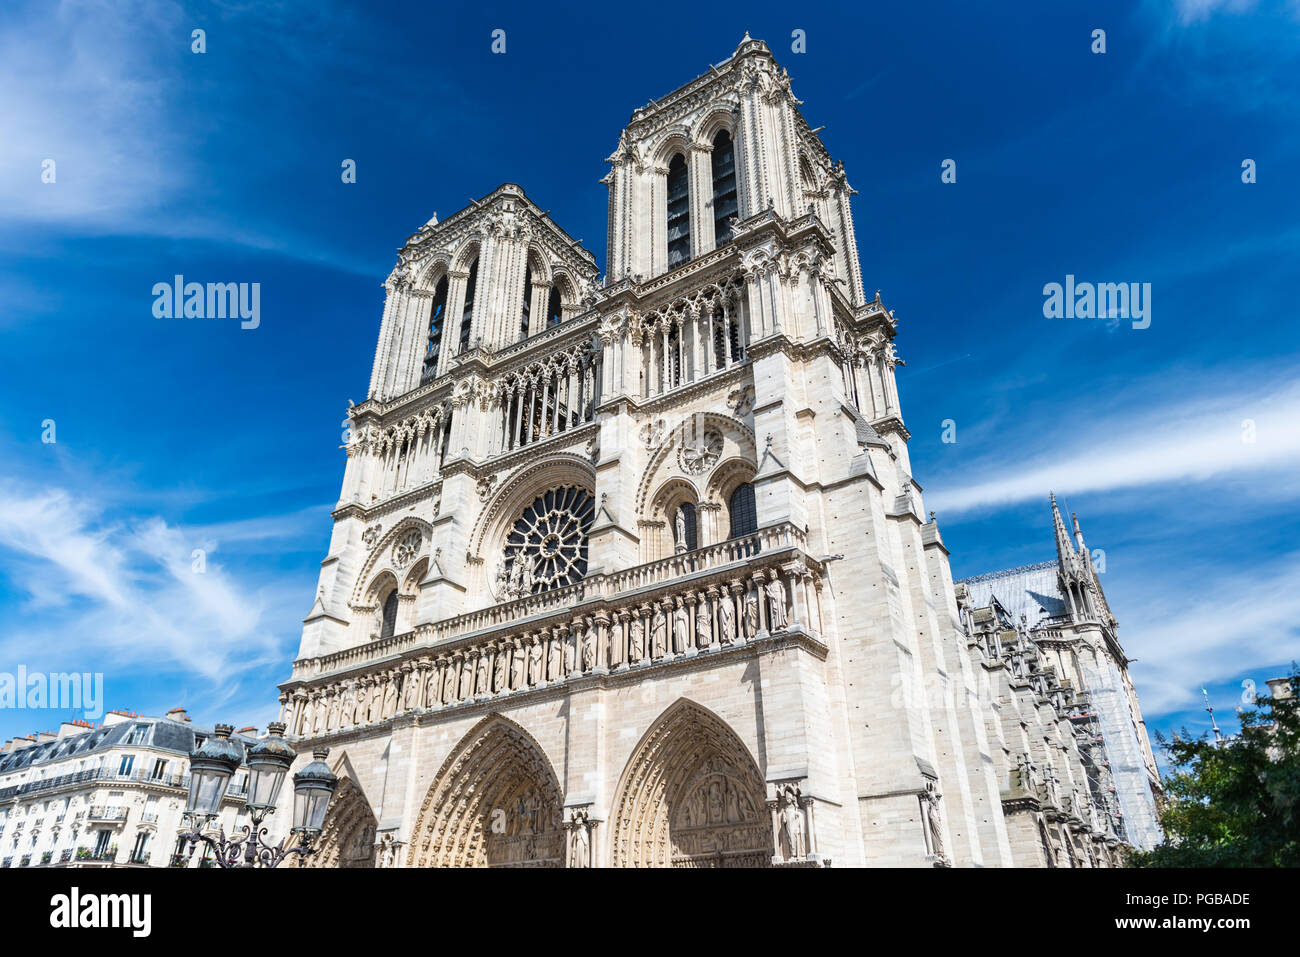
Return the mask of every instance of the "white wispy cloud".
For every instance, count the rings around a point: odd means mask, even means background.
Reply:
[[[187,676],[212,685],[237,683],[240,674],[271,663],[289,661],[293,627],[308,601],[298,585],[262,574],[239,576],[218,561],[225,533],[219,524],[188,530],[154,516],[127,521],[113,519],[98,502],[62,489],[44,490],[6,482],[0,489],[6,507],[0,511],[0,568],[27,596],[25,607],[8,616],[0,642],[0,655],[9,662],[56,654],[69,660],[68,668]],[[259,539],[294,536],[292,521],[254,523],[243,521],[232,524],[230,542],[238,542],[256,528]],[[207,549],[202,572],[195,571],[195,548]]]
[[[1268,482],[1279,473],[1294,475],[1300,465],[1300,383],[1293,381],[1250,387],[1251,375],[1238,373],[1234,392],[1224,394],[1221,381],[1187,380],[1190,386],[1204,386],[1204,394],[1148,406],[1113,403],[1105,410],[1074,408],[1067,420],[1011,435],[988,453],[963,461],[961,474],[931,481],[927,501],[937,510],[950,514],[1040,500],[1048,489],[1067,494],[1129,489],[1178,481],[1203,482],[1230,475],[1254,476]]]
[[[1269,558],[1249,570],[1183,569],[1171,580],[1148,579],[1144,584],[1141,601],[1134,604],[1122,623],[1127,651],[1138,660],[1132,668],[1140,691],[1143,713],[1149,718],[1198,706],[1200,688],[1207,683],[1242,674],[1243,670],[1281,665],[1300,657],[1300,552]],[[1261,690],[1265,680],[1278,675],[1262,672],[1254,677]]]

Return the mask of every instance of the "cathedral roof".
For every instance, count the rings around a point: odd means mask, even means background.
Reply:
[[[969,591],[972,608],[988,607],[994,597],[1017,623],[1023,614],[1030,629],[1045,619],[1068,615],[1068,607],[1059,586],[1058,561],[1048,561],[1031,565],[975,576],[964,580]]]

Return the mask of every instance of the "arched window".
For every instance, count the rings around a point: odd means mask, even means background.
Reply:
[[[552,326],[560,324],[563,318],[561,297],[558,285],[552,285],[549,295],[547,310],[547,325]]]
[[[393,588],[385,599],[383,606],[380,638],[392,637],[395,633],[399,599],[397,589]]]
[[[671,269],[690,259],[691,235],[688,170],[684,156],[678,152],[670,160],[667,178],[667,267]]]
[[[695,507],[692,503],[686,502],[680,505],[674,510],[672,526],[675,551],[691,551],[698,548],[697,516]]]
[[[448,292],[448,281],[445,275],[437,284],[430,313],[428,338],[423,371],[423,377],[431,377],[435,375],[441,343]]]
[[[729,499],[730,530],[729,538],[737,538],[752,534],[757,530],[755,498],[753,486],[749,483],[743,483],[734,490]]]
[[[461,320],[459,343],[459,351],[464,352],[470,347],[471,325],[476,288],[478,262],[477,257],[470,267],[466,284],[464,304]]]
[[[731,239],[730,220],[738,214],[738,205],[733,142],[728,131],[722,130],[714,137],[712,155],[713,205],[715,222],[715,246],[720,246]]]
[[[526,264],[525,271],[520,339],[526,339],[529,335],[529,326],[533,288],[531,280],[531,270]]]

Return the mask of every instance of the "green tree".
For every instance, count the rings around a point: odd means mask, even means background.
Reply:
[[[1290,676],[1290,697],[1259,697],[1254,708],[1240,712],[1241,732],[1219,743],[1202,736],[1193,739],[1185,728],[1170,739],[1157,735],[1173,770],[1164,780],[1166,802],[1159,818],[1167,841],[1149,852],[1134,852],[1129,859],[1130,867],[1300,867],[1300,673]]]

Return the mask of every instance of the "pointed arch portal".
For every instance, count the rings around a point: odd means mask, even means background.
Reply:
[[[317,852],[306,859],[308,866],[324,868],[362,868],[374,866],[374,846],[377,824],[373,811],[361,790],[348,775],[342,775],[339,785],[334,795],[317,846]]]
[[[413,833],[410,865],[421,867],[556,867],[564,865],[564,833],[561,821],[562,797],[557,777],[537,742],[519,726],[500,716],[489,717],[470,731],[448,758],[425,798]]]
[[[615,804],[614,866],[651,867],[769,867],[774,853],[770,819],[765,806],[765,789],[762,775],[743,743],[725,722],[707,710],[689,701],[680,701],[663,714],[639,744],[624,773]]]

